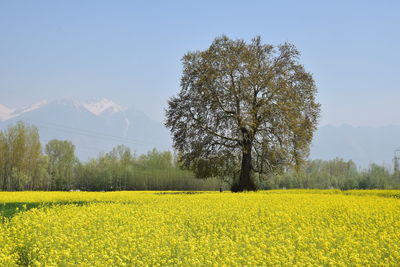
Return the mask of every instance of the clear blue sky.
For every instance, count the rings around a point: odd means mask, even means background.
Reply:
[[[309,72],[313,73],[319,89],[318,99],[322,105],[321,125],[332,124],[373,125],[400,124],[400,1],[191,1],[54,1],[36,1],[0,0],[0,103],[10,107],[25,105],[44,99],[72,98],[82,101],[106,97],[122,105],[134,107],[145,112],[157,120],[162,121],[167,99],[178,92],[181,72],[181,58],[186,51],[206,49],[215,37],[224,34],[232,38],[243,38],[248,40],[259,34],[265,43],[278,44],[287,41],[295,44],[302,53],[301,61]]]

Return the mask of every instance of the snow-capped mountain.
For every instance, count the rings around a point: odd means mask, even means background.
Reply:
[[[18,121],[24,121],[39,128],[39,132],[43,146],[51,139],[70,140],[75,144],[78,157],[82,160],[97,156],[100,152],[107,152],[117,145],[123,144],[129,147],[137,154],[145,153],[154,148],[162,150],[171,150],[171,142],[168,130],[160,123],[153,120],[143,113],[134,109],[121,106],[107,99],[103,99],[84,103],[69,99],[63,99],[52,101],[42,101],[26,107],[12,109],[0,104],[0,129],[4,129],[9,125],[15,124]]]
[[[47,104],[47,102],[46,100],[42,100],[42,101],[35,103],[31,105],[13,109],[0,104],[0,121],[5,121],[15,117],[17,117],[25,113],[33,111]]]
[[[112,101],[104,98],[98,101],[93,101],[84,103],[80,103],[74,100],[70,99],[64,99],[53,101],[55,103],[62,105],[72,105],[78,109],[85,109],[95,115],[98,116],[105,114],[112,114],[128,110],[127,108],[117,104]],[[5,121],[17,117],[21,115],[35,110],[49,104],[48,100],[43,100],[38,102],[31,105],[25,106],[18,108],[9,108],[1,104],[0,105],[0,121]]]
[[[93,114],[98,116],[105,113],[110,113],[112,114],[120,112],[127,110],[127,108],[119,105],[115,103],[110,100],[104,98],[99,101],[96,102],[84,103],[83,106],[85,108]]]
[[[11,113],[12,114],[14,110],[9,108],[5,106],[0,104],[0,121],[8,120],[8,119],[12,118],[12,117]]]

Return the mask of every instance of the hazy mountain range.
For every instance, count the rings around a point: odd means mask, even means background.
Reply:
[[[359,167],[365,168],[372,163],[376,163],[391,168],[395,149],[400,148],[400,125],[391,125],[380,127],[374,127],[366,126],[354,127],[349,125],[333,126],[328,125],[319,128],[314,136],[311,151],[310,158],[330,159],[338,157],[348,160],[352,159]]]
[[[157,148],[161,150],[171,150],[171,143],[168,130],[160,123],[153,120],[143,113],[134,109],[120,106],[107,99],[103,99],[94,102],[82,103],[69,99],[64,99],[50,102],[42,101],[31,106],[17,109],[11,109],[0,104],[0,129],[4,129],[9,125],[21,120],[38,127],[42,144],[46,144],[50,139],[70,140],[75,144],[78,157],[82,160],[97,156],[101,152],[108,152],[115,146],[119,144],[123,144],[129,147],[137,154],[145,153],[153,148]]]
[[[107,152],[120,143],[128,146],[137,154],[142,154],[154,148],[162,150],[171,150],[171,142],[169,131],[159,122],[153,120],[144,113],[134,109],[121,106],[107,99],[83,103],[68,99],[48,102],[44,100],[29,106],[12,109],[0,104],[0,129],[4,129],[9,125],[13,124],[20,120],[36,125],[39,129],[42,143],[45,144],[52,139],[70,140],[75,144],[78,157],[82,160],[97,156],[101,152]],[[373,162],[390,166],[392,161],[394,150],[400,147],[400,126],[370,127],[355,127],[348,125],[343,125],[338,127],[327,125],[319,128],[315,135],[312,145],[310,158],[329,159],[339,157],[347,160],[351,159],[361,167],[365,168]]]

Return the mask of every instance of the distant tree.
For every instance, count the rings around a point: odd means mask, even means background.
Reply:
[[[31,190],[49,190],[50,188],[51,182],[51,178],[48,172],[48,167],[49,159],[47,155],[41,155],[39,158],[38,164],[37,168],[35,172],[35,177],[33,186]]]
[[[386,185],[387,181],[389,181],[391,176],[388,170],[383,166],[381,166],[377,164],[372,163],[369,167],[363,174],[359,182],[359,188],[362,189],[384,189]]]
[[[39,175],[41,153],[41,147],[38,130],[35,126],[31,126],[23,122],[18,122],[18,123],[9,127],[5,131],[0,133],[0,178],[1,188],[4,190],[33,190],[36,185],[36,180],[38,179]]]
[[[63,141],[54,139],[48,142],[45,148],[45,152],[48,157],[48,172],[51,178],[51,190],[68,190],[72,188],[74,177],[74,173],[76,165],[78,161],[75,155],[75,146],[69,141]]]
[[[24,157],[26,160],[26,169],[25,171],[28,177],[30,177],[26,189],[33,190],[40,186],[40,181],[42,173],[41,174],[41,169],[43,165],[42,156],[42,146],[41,146],[39,133],[37,128],[33,126],[27,129],[26,140],[26,145],[27,149],[25,150]]]
[[[111,152],[107,153],[108,156],[122,162],[123,164],[127,164],[131,163],[134,159],[134,156],[131,151],[130,148],[124,145],[119,145],[115,147],[114,147]]]
[[[155,148],[145,154],[141,155],[138,159],[137,164],[152,169],[168,169],[173,167],[173,158],[172,154],[168,151],[159,151]]]
[[[270,174],[289,166],[301,166],[309,151],[309,146],[319,117],[320,105],[315,101],[316,88],[312,75],[306,71],[298,61],[300,53],[292,44],[285,43],[276,47],[260,43],[262,38],[256,37],[249,44],[242,40],[232,40],[225,36],[216,38],[207,50],[187,53],[183,58],[183,74],[181,80],[181,90],[177,96],[170,99],[166,113],[166,126],[172,131],[174,147],[181,153],[183,165],[192,168],[198,177],[214,176],[227,171],[223,166],[228,161],[238,162],[240,171],[238,183],[234,187],[234,191],[255,190],[256,186],[251,173]]]
[[[109,174],[108,183],[109,184],[108,189],[115,190],[121,190],[126,188],[128,180],[129,172],[131,165],[134,160],[134,157],[131,152],[130,148],[123,145],[119,145],[114,147],[111,152],[105,154],[105,155],[101,160],[106,167]]]
[[[7,165],[6,160],[7,162],[7,156],[8,150],[6,136],[1,130],[0,132],[0,176],[1,190],[6,190],[7,188],[7,184],[6,169]]]

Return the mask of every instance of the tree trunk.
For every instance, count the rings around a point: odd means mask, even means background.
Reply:
[[[251,177],[252,163],[251,148],[252,146],[250,141],[247,141],[243,147],[242,150],[242,156],[241,169],[240,173],[239,182],[237,186],[237,190],[234,190],[241,192],[245,190],[254,191],[256,190],[256,187]]]

